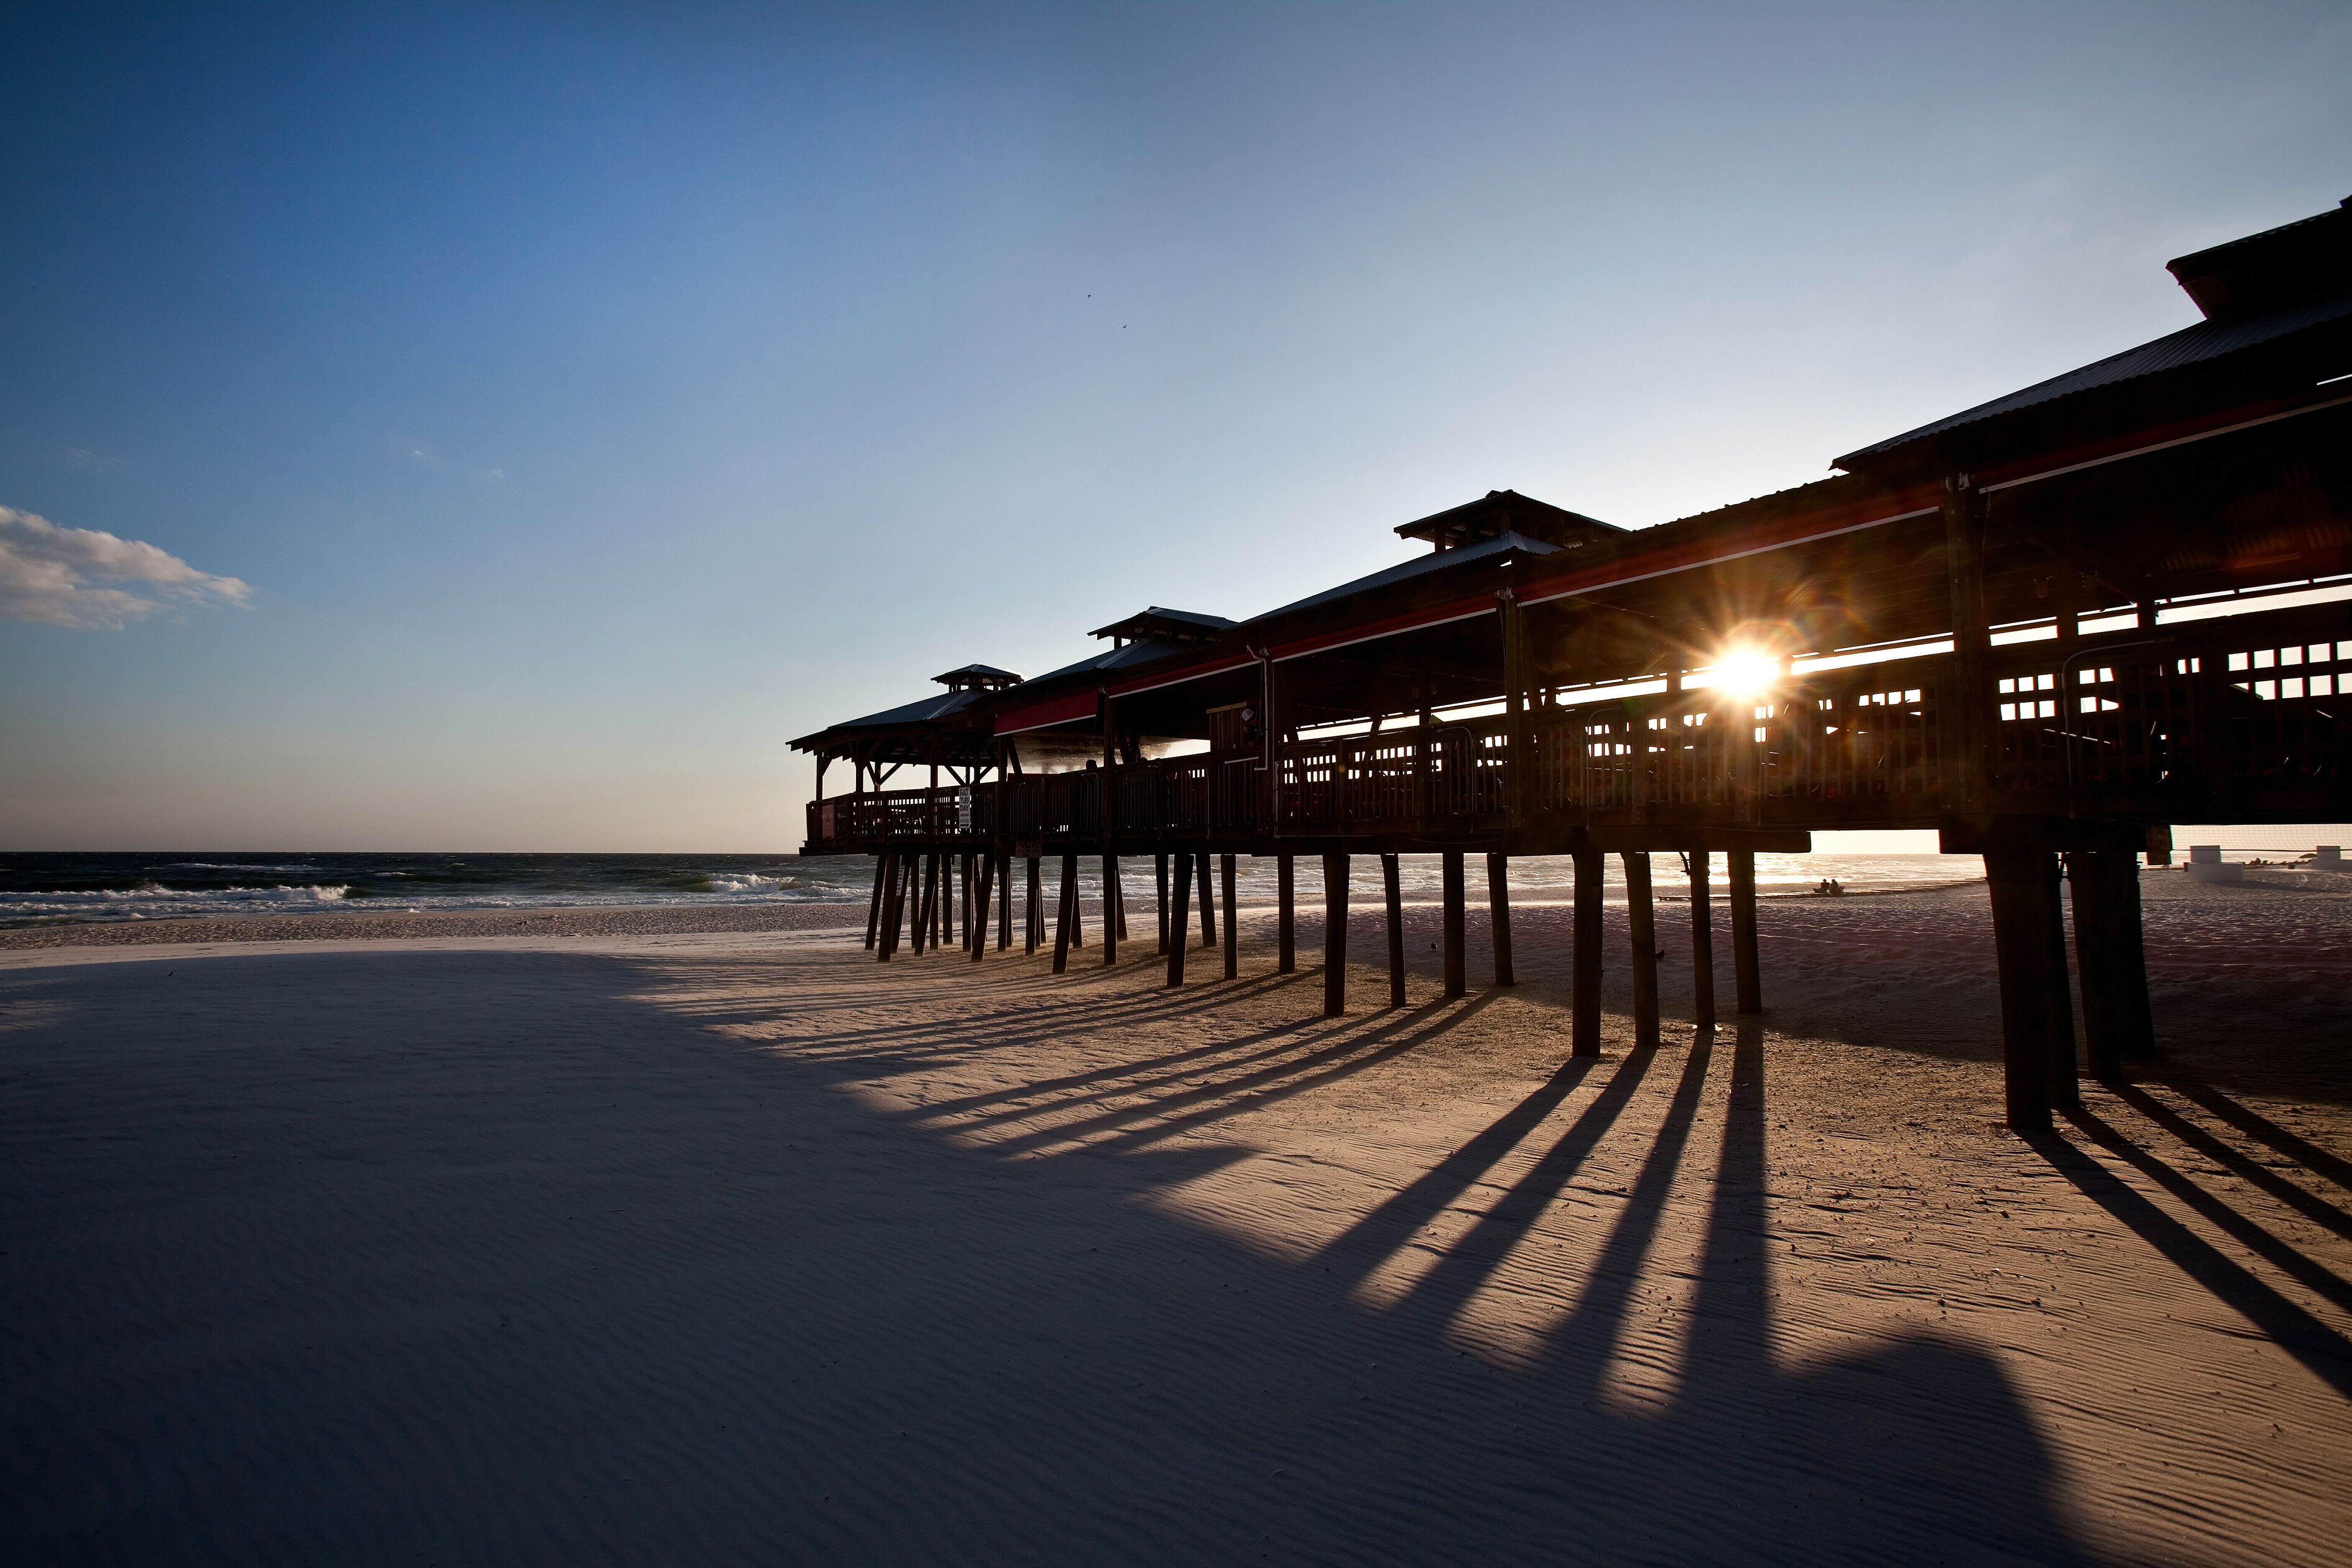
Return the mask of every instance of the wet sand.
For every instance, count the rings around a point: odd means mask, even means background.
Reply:
[[[1300,974],[1272,975],[1270,912],[1248,912],[1239,981],[1199,952],[1183,992],[1162,991],[1146,915],[1113,970],[1090,941],[1061,978],[1020,954],[871,961],[853,934],[563,929],[0,952],[0,1149],[7,1176],[1,1523],[22,1560],[47,1562],[1735,1562],[2340,1563],[2352,1537],[2352,896],[2303,888],[2202,889],[2149,873],[2148,948],[2165,1054],[2053,1138],[2025,1143],[2000,1129],[1997,1033],[1983,889],[1766,904],[1764,1020],[1629,1053],[1621,911],[1611,910],[1608,1052],[1590,1066],[1566,1060],[1566,909],[1518,911],[1519,986],[1486,990],[1484,921],[1474,912],[1470,997],[1439,996],[1434,909],[1412,910],[1410,1005],[1391,1013],[1376,970],[1354,970],[1349,1017],[1319,1017],[1318,922],[1302,919]],[[1662,913],[1669,1013],[1687,1005],[1687,937]],[[1350,922],[1355,955],[1381,952],[1376,910]]]

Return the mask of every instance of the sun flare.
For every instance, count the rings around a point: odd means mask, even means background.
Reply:
[[[1736,647],[1725,650],[1715,666],[1713,685],[1735,696],[1754,696],[1767,689],[1777,679],[1780,672],[1778,661],[1769,654],[1750,647]]]

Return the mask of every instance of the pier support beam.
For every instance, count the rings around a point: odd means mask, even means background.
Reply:
[[[923,857],[924,878],[919,903],[918,907],[913,951],[918,957],[924,952],[936,924],[941,857],[935,852]]]
[[[1107,857],[1107,865],[1110,868],[1106,891],[1113,911],[1108,918],[1115,922],[1117,939],[1122,942],[1129,940],[1123,883],[1117,872],[1117,858]]]
[[[1390,987],[1389,1003],[1391,1007],[1402,1007],[1406,1003],[1406,975],[1401,889],[1400,856],[1384,853],[1381,858],[1384,885]]]
[[[2049,972],[2054,986],[2047,998],[2048,1062],[2050,1103],[2055,1110],[2080,1109],[2079,1071],[2066,941],[2063,861],[2054,854],[2049,858],[2050,874],[2042,885],[2045,907],[2042,918],[2049,938]]]
[[[1118,907],[1118,857],[1106,853],[1102,858],[1103,911],[1103,965],[1115,965],[1118,938],[1123,934]]]
[[[1177,987],[1183,984],[1187,946],[1185,939],[1189,914],[1188,902],[1192,876],[1192,856],[1180,852],[1175,858],[1172,906],[1163,901],[1165,927],[1170,938],[1165,944],[1167,986]]]
[[[1238,974],[1237,924],[1235,917],[1236,889],[1236,857],[1231,853],[1220,856],[1223,928],[1223,971],[1225,979],[1235,979]]]
[[[1622,856],[1628,893],[1628,925],[1633,969],[1635,1049],[1653,1049],[1659,1044],[1659,1009],[1657,956],[1650,857],[1648,851],[1628,851]]]
[[[1749,1016],[1763,1011],[1758,948],[1754,851],[1734,849],[1727,851],[1727,866],[1734,955],[1736,1005],[1738,1013]]]
[[[2125,848],[2105,848],[2072,853],[2067,857],[2088,1069],[2094,1078],[2107,1084],[2124,1081],[2124,1060],[2154,1054],[2154,1039],[2145,962],[2137,854]]]
[[[1169,856],[1162,852],[1154,855],[1159,935],[1158,952],[1164,955],[1170,949],[1171,919]]]
[[[1042,856],[1026,857],[1026,874],[1024,908],[1025,926],[1024,954],[1034,954],[1044,941]]]
[[[1295,869],[1295,857],[1286,852],[1277,856],[1277,973],[1290,973],[1296,971]]]
[[[866,949],[872,952],[877,946],[881,911],[885,900],[886,883],[892,867],[892,856],[886,851],[877,856],[873,888],[869,904],[869,914],[865,941]]]
[[[996,876],[995,879],[1000,889],[997,946],[999,952],[1009,950],[1012,938],[1013,889],[1011,885],[1012,858],[1008,851],[995,855]]]
[[[1066,973],[1068,951],[1072,945],[1078,921],[1077,900],[1077,857],[1074,854],[1065,854],[1062,858],[1060,891],[1058,902],[1056,929],[1053,955],[1053,973]]]
[[[1458,851],[1446,851],[1442,855],[1443,944],[1443,994],[1449,1000],[1466,994],[1466,936],[1465,855]]]
[[[1345,1011],[1349,856],[1345,854],[1327,854],[1323,857],[1326,913],[1324,1012],[1327,1016],[1341,1016]]]
[[[1571,1003],[1571,1056],[1591,1058],[1601,1055],[1601,1011],[1603,944],[1602,904],[1603,862],[1601,851],[1588,848],[1572,852],[1575,888],[1572,948]]]
[[[1494,984],[1499,988],[1516,984],[1507,878],[1507,856],[1490,852],[1486,857],[1494,970]]]
[[[971,884],[973,889],[971,908],[967,928],[966,943],[971,962],[978,963],[983,960],[987,948],[990,901],[994,889],[995,857],[992,854],[971,858],[977,872]]]
[[[2055,1051],[2054,1013],[2069,1004],[2063,967],[2053,973],[2053,958],[2061,952],[2062,931],[2054,925],[2056,862],[2051,850],[2024,844],[1988,848],[1984,854],[1993,916],[2002,1024],[2005,1108],[2010,1129],[2023,1135],[2050,1131]]]
[[[1711,1030],[1716,1025],[1716,1013],[1710,881],[1710,851],[1702,848],[1690,851],[1688,858],[1692,936],[1695,1024],[1700,1031]]]
[[[1204,853],[1196,857],[1202,944],[1203,948],[1213,948],[1216,944],[1213,890],[1212,883],[1211,857]]]

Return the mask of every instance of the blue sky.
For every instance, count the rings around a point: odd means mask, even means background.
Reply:
[[[155,546],[196,576],[81,577],[158,607],[67,626],[37,584],[0,628],[0,847],[776,850],[795,845],[812,773],[789,737],[919,693],[933,672],[977,658],[1033,673],[1087,652],[1083,630],[1151,602],[1244,616],[1401,557],[1392,525],[1502,486],[1635,526],[1821,477],[1832,455],[2185,324],[2195,313],[2160,268],[2168,257],[2324,209],[2352,191],[2352,6],[2232,5],[389,7],[16,9],[0,27],[0,509]]]

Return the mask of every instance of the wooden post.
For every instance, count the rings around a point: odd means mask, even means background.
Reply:
[[[1103,909],[1103,965],[1115,965],[1118,941],[1120,934],[1118,912],[1118,857],[1106,853],[1102,858]]]
[[[877,855],[874,883],[869,904],[869,915],[865,942],[866,950],[872,951],[877,947],[881,910],[883,906],[887,880],[892,867],[892,859],[888,850]]]
[[[940,855],[934,852],[924,856],[924,880],[917,913],[913,951],[918,957],[925,951],[935,925],[939,888]]]
[[[1211,857],[1205,852],[1197,857],[1198,892],[1200,900],[1200,916],[1202,944],[1204,948],[1213,948],[1216,944],[1213,894],[1212,884]]]
[[[1295,857],[1287,852],[1277,855],[1277,973],[1293,973],[1296,968],[1295,896]]]
[[[2088,1067],[2093,1078],[2108,1084],[2125,1081],[2124,1059],[2153,1054],[2153,1027],[2146,976],[2137,852],[2110,847],[2069,855],[2068,861]]]
[[[2045,906],[2041,920],[2047,933],[2049,985],[2043,993],[2051,1106],[2057,1110],[2080,1108],[2079,1076],[2066,942],[2061,858],[2053,853],[2042,857],[2042,896]]]
[[[1345,854],[1327,854],[1323,857],[1326,913],[1324,1014],[1329,1016],[1342,1016],[1345,1010],[1349,857]]]
[[[877,962],[888,962],[898,944],[900,896],[903,875],[898,854],[894,851],[886,851],[883,857],[888,868],[882,889],[881,926],[879,930],[877,954]]]
[[[1171,939],[1165,944],[1167,966],[1166,984],[1171,988],[1183,984],[1187,944],[1183,939],[1188,924],[1188,903],[1192,874],[1192,858],[1188,853],[1178,852],[1175,858],[1172,906],[1165,904],[1167,927]]]
[[[1402,905],[1400,857],[1394,853],[1381,856],[1384,884],[1390,980],[1390,1006],[1400,1007],[1406,1005],[1406,973]]]
[[[978,874],[972,884],[974,890],[972,906],[968,918],[966,942],[971,962],[980,963],[984,959],[987,944],[989,905],[994,888],[995,857],[991,854],[974,858]]]
[[[1034,954],[1044,940],[1042,856],[1026,857],[1025,901],[1024,905],[1025,931],[1024,953]]]
[[[1716,1025],[1716,1002],[1714,983],[1709,850],[1701,847],[1689,852],[1688,869],[1691,906],[1695,1020],[1698,1030],[1711,1030]]]
[[[1726,853],[1735,967],[1736,1007],[1742,1016],[1762,1012],[1758,945],[1754,851],[1732,848]]]
[[[1494,984],[1499,988],[1516,984],[1507,867],[1508,858],[1500,852],[1486,855],[1494,968]]]
[[[1159,952],[1164,955],[1170,947],[1170,875],[1169,856],[1163,852],[1154,855],[1159,931]]]
[[[920,910],[920,879],[922,857],[919,853],[908,854],[900,854],[903,873],[898,897],[898,913],[891,935],[891,945],[894,952],[900,947],[914,940],[916,921]]]
[[[1123,884],[1116,870],[1117,862],[1114,858],[1110,861],[1113,870],[1108,881],[1108,889],[1115,911],[1116,936],[1121,942],[1129,939]]]
[[[1465,995],[1466,988],[1465,941],[1465,880],[1464,855],[1457,850],[1442,853],[1443,917],[1443,960],[1444,994],[1448,1000]]]
[[[1603,858],[1599,849],[1582,848],[1571,852],[1575,881],[1571,990],[1571,1056],[1597,1058],[1601,1051],[1601,1008],[1603,952]]]
[[[955,858],[942,850],[935,857],[940,875],[939,895],[932,904],[934,920],[931,934],[931,946],[942,949],[952,937],[952,910],[956,889]]]
[[[1055,973],[1066,973],[1068,953],[1077,923],[1077,857],[1073,853],[1066,853],[1062,857],[1061,881],[1052,967]]]
[[[2050,851],[2011,844],[1987,850],[1984,856],[1993,918],[2002,1022],[2005,1110],[2011,1130],[2024,1135],[2051,1130],[2048,992],[2053,945],[2047,924],[2050,906],[2042,883],[2052,873]]]
[[[1012,870],[1012,857],[1009,850],[996,854],[996,879],[1001,890],[999,895],[997,947],[999,952],[1008,951],[1011,943],[1013,898],[1011,881]]]
[[[1223,932],[1224,978],[1238,978],[1236,901],[1236,857],[1231,853],[1221,856]]]
[[[1967,474],[1947,477],[1942,510],[1945,527],[1948,594],[1954,641],[1950,672],[1955,690],[1943,721],[1955,805],[1966,813],[1981,809],[1987,795],[1989,735],[1992,692],[1988,674],[1990,644],[1983,578],[1985,502]]]
[[[1654,1049],[1659,1042],[1659,1007],[1654,916],[1650,858],[1648,851],[1627,851],[1621,854],[1628,889],[1628,925],[1633,968],[1635,1049]]]

